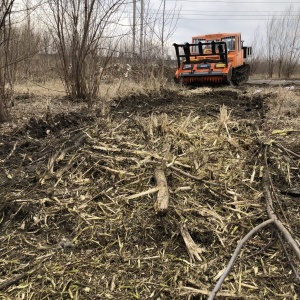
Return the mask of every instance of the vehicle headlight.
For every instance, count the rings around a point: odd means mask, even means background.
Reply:
[[[226,65],[223,63],[216,63],[215,66],[217,68],[224,68]]]

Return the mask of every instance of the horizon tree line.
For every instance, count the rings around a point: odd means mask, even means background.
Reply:
[[[110,71],[112,60],[118,60],[136,65],[140,73],[140,80],[148,80],[153,74],[153,64],[159,67],[155,75],[163,82],[165,75],[166,60],[172,56],[172,48],[169,44],[170,39],[176,28],[180,9],[168,9],[166,5],[166,0],[158,0],[158,6],[154,7],[153,2],[146,0],[129,2],[125,0],[26,0],[22,8],[17,0],[1,0],[0,10],[0,122],[6,122],[9,117],[9,107],[14,95],[14,87],[19,78],[29,78],[46,72],[45,67],[51,68],[63,82],[67,96],[71,99],[79,99],[88,103],[91,108],[94,100],[99,96],[99,89],[104,73]],[[268,19],[264,29],[257,28],[253,35],[253,55],[250,60],[253,75],[259,73],[268,77],[289,78],[297,72],[300,60],[300,9],[296,13],[292,5],[284,11],[284,17],[272,16]],[[43,59],[47,60],[51,55],[55,57],[55,62],[47,65]],[[40,59],[41,65],[40,70],[36,70]],[[42,16],[42,23],[37,21]]]

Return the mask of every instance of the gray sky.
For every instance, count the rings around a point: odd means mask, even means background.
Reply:
[[[277,0],[273,1],[269,0],[262,1],[256,0],[249,1],[227,0],[222,0],[218,1],[214,0],[199,1],[195,0],[167,0],[167,9],[172,10],[176,9],[181,10],[176,30],[171,38],[171,42],[181,43],[186,42],[190,42],[192,36],[197,35],[222,32],[241,32],[245,45],[251,46],[251,42],[253,38],[254,32],[258,27],[263,31],[267,20],[275,14],[282,17],[284,11],[292,4],[295,14],[299,11],[300,5],[300,0],[288,1],[283,1]],[[153,5],[157,6],[161,0],[153,0]]]

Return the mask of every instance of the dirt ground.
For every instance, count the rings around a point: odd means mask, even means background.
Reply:
[[[207,299],[229,262],[240,240],[256,226],[269,219],[266,203],[266,190],[270,191],[273,200],[272,209],[299,247],[300,235],[299,209],[300,199],[299,169],[300,157],[300,86],[277,86],[249,84],[242,87],[224,87],[170,90],[163,90],[147,95],[135,95],[114,99],[104,111],[100,104],[91,112],[83,103],[73,103],[58,95],[45,97],[26,93],[17,95],[10,122],[0,126],[0,299]],[[215,299],[298,299],[300,290],[298,273],[300,269],[299,257],[275,225],[271,224],[263,228],[244,245]],[[158,169],[162,170],[166,179],[169,196],[168,210],[161,214],[157,210],[157,184],[154,173]]]

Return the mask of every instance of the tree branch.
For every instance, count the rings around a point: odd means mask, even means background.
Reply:
[[[247,241],[255,234],[265,227],[273,223],[274,223],[274,219],[270,219],[266,221],[265,221],[254,228],[240,241],[233,254],[229,262],[222,275],[219,279],[211,293],[208,299],[209,300],[213,300],[216,294],[221,287],[222,284],[226,277],[230,271],[235,261],[245,242]]]

